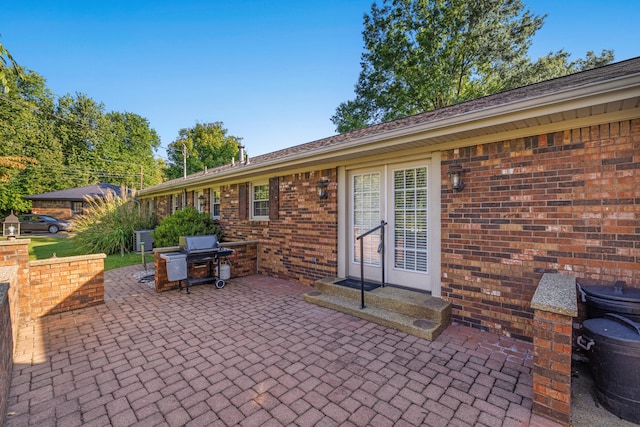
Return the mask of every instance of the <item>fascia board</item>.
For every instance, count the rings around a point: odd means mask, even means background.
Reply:
[[[561,91],[551,95],[545,95],[505,104],[426,123],[413,125],[373,135],[367,136],[335,146],[323,147],[313,150],[312,157],[307,153],[299,153],[262,163],[257,166],[265,167],[284,162],[289,163],[301,159],[308,159],[313,158],[317,161],[321,160],[322,155],[358,148],[366,145],[419,135],[420,140],[432,133],[442,134],[442,130],[448,130],[444,133],[458,132],[478,128],[479,123],[483,127],[511,122],[536,117],[542,113],[551,114],[640,96],[640,74],[621,78]]]

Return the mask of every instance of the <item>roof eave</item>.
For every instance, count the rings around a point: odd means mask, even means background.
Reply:
[[[338,157],[343,153],[384,142],[389,143],[396,141],[402,142],[411,137],[426,139],[432,134],[452,133],[480,126],[494,126],[538,116],[543,113],[548,114],[572,110],[614,101],[640,96],[640,72],[607,80],[569,88],[555,92],[489,107],[422,123],[413,124],[398,128],[348,140],[337,145],[331,145],[288,155],[256,164],[241,165],[213,174],[193,174],[182,180],[174,180],[168,185],[162,184],[139,191],[139,195],[150,195],[156,193],[166,192],[172,188],[181,189],[188,186],[196,186],[205,182],[228,180],[237,177],[254,175],[274,169],[285,164],[289,167],[326,162]]]

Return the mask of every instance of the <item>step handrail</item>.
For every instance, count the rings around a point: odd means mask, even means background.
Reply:
[[[380,244],[378,250],[381,255],[382,287],[386,286],[385,285],[385,256],[384,233],[384,227],[388,224],[382,219],[379,225],[356,237],[355,239],[360,241],[360,268],[361,278],[360,276],[361,284],[361,309],[366,308],[365,304],[364,291],[364,255],[363,238],[380,229],[382,229],[380,236]]]

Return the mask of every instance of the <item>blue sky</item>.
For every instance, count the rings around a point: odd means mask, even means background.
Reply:
[[[370,9],[373,0],[211,0],[207,1],[119,0],[4,1],[0,15],[0,40],[20,64],[41,74],[56,95],[81,92],[104,104],[107,111],[130,111],[147,118],[158,133],[165,147],[177,137],[180,129],[192,127],[196,122],[222,121],[231,135],[242,137],[249,155],[254,156],[333,135],[334,127],[330,120],[340,102],[351,99],[360,69],[362,18]],[[575,57],[583,57],[588,50],[614,49],[617,61],[640,56],[635,30],[640,9],[636,0],[524,0],[533,13],[548,15],[530,50],[532,58],[563,48]]]

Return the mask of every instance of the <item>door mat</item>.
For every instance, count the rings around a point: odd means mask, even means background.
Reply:
[[[361,289],[361,280],[357,279],[348,278],[340,281],[334,283],[335,284],[359,290]],[[367,281],[364,281],[364,287],[365,291],[370,291],[375,289],[381,286],[381,284]]]

